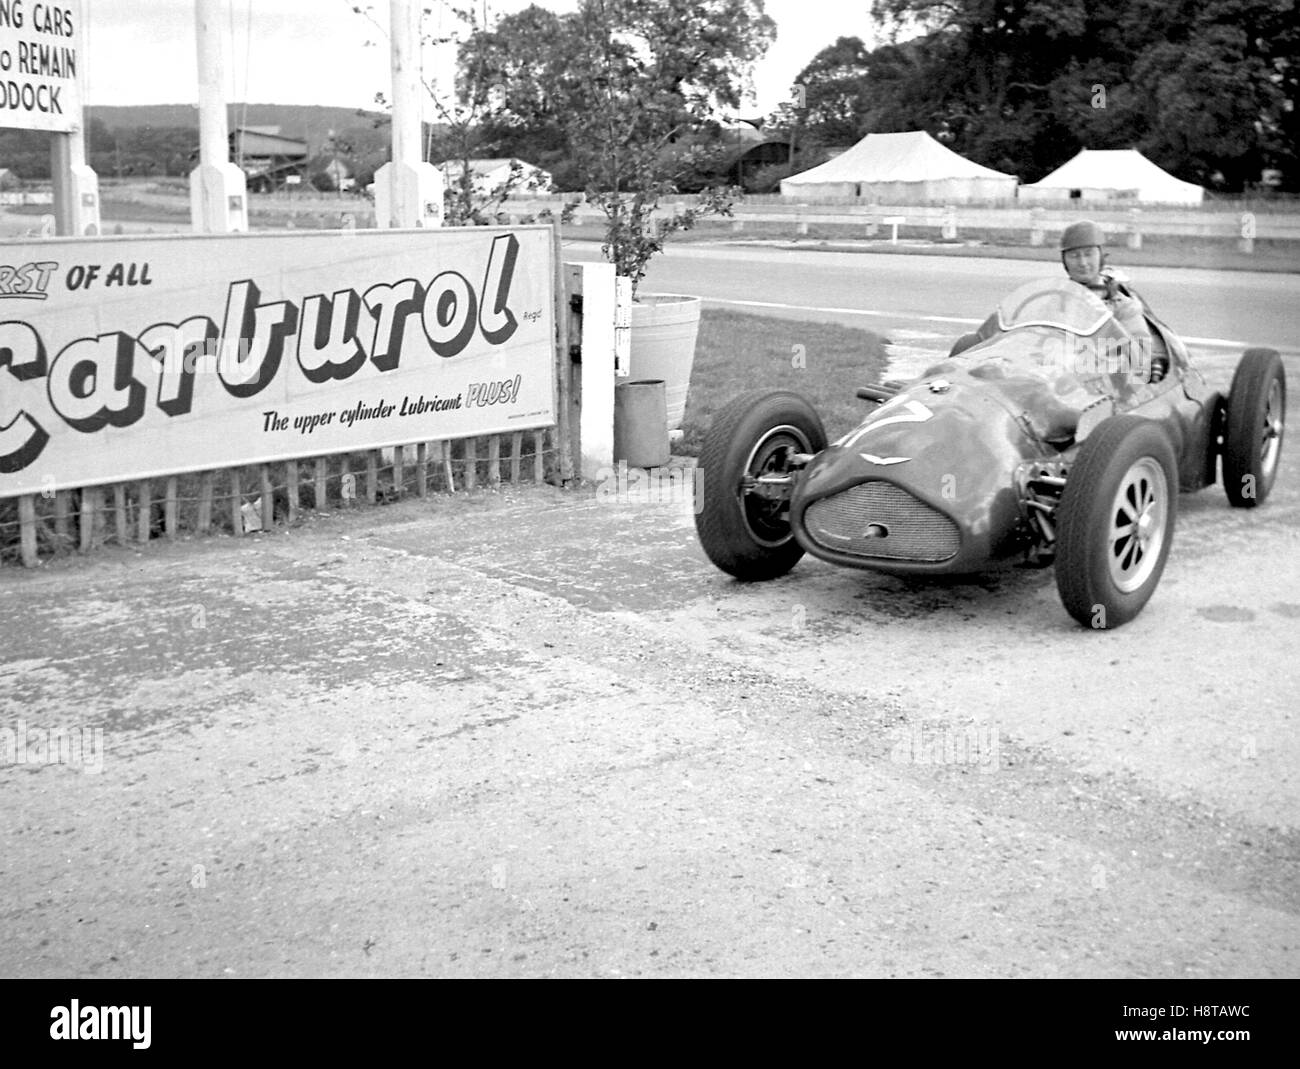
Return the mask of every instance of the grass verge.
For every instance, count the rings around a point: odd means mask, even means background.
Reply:
[[[882,337],[869,331],[844,326],[706,309],[703,313],[683,424],[683,439],[674,445],[674,453],[697,457],[715,412],[735,395],[757,388],[787,388],[807,396],[820,414],[831,440],[856,426],[869,407],[853,395],[857,386],[882,381],[887,360]]]

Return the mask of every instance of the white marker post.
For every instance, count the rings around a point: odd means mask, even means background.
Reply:
[[[82,0],[66,0],[56,5],[26,5],[15,0],[0,0],[0,126],[51,132],[51,169],[56,233],[62,236],[98,235],[100,231],[98,184],[95,173],[86,165],[83,108],[85,79],[84,16]]]
[[[223,36],[229,24],[228,0],[195,0],[195,9],[199,86],[200,164],[190,175],[191,215],[193,230],[202,233],[245,232],[249,229],[245,173],[229,160],[229,146],[224,87],[227,64]]]
[[[376,224],[380,228],[442,227],[444,180],[437,168],[422,159],[422,105],[424,90],[421,74],[420,4],[411,0],[390,0],[390,27],[393,107],[392,116],[392,161],[379,168],[375,175]]]

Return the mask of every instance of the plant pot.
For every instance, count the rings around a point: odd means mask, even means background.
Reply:
[[[629,367],[631,380],[662,380],[665,385],[667,431],[677,430],[682,423],[695,353],[702,303],[699,297],[676,295],[645,295],[632,304]]]

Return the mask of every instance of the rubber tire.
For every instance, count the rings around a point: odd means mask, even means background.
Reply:
[[[785,526],[786,538],[777,545],[769,545],[755,535],[746,516],[740,485],[751,453],[771,430],[786,425],[796,428],[808,442],[808,452],[820,452],[828,444],[821,419],[810,402],[800,394],[784,390],[753,390],[731,400],[716,413],[698,459],[703,475],[702,504],[695,517],[698,538],[707,556],[718,568],[742,581],[763,581],[784,575],[798,562],[804,552]]]
[[[1082,444],[1068,473],[1056,517],[1056,581],[1061,601],[1074,620],[1093,629],[1112,629],[1130,621],[1141,611],[1159,583],[1173,539],[1176,522],[1179,482],[1176,458],[1167,434],[1157,423],[1134,415],[1113,416],[1099,424]],[[1155,459],[1165,474],[1166,528],[1154,568],[1138,588],[1127,593],[1116,586],[1108,564],[1109,537],[1114,503],[1122,482],[1133,466],[1145,458]]]
[[[1255,508],[1267,499],[1277,474],[1283,435],[1278,436],[1278,454],[1269,473],[1263,470],[1260,436],[1270,391],[1275,380],[1280,383],[1281,417],[1285,420],[1286,396],[1285,371],[1278,351],[1265,348],[1253,348],[1245,351],[1236,369],[1228,396],[1223,451],[1223,485],[1229,503],[1236,508]]]

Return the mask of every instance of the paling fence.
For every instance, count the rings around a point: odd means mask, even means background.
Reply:
[[[71,551],[87,552],[106,544],[126,545],[192,534],[243,534],[294,523],[310,512],[389,503],[407,497],[561,480],[557,426],[525,432],[416,443],[397,448],[318,457],[38,494],[0,500],[0,564],[36,564],[41,558]]]
[[[0,247],[0,258],[30,264],[31,293],[0,304],[0,563],[33,565],[53,554],[195,534],[242,534],[294,522],[309,511],[358,507],[407,497],[573,478],[577,414],[568,334],[571,315],[552,226],[433,231],[49,241]]]

